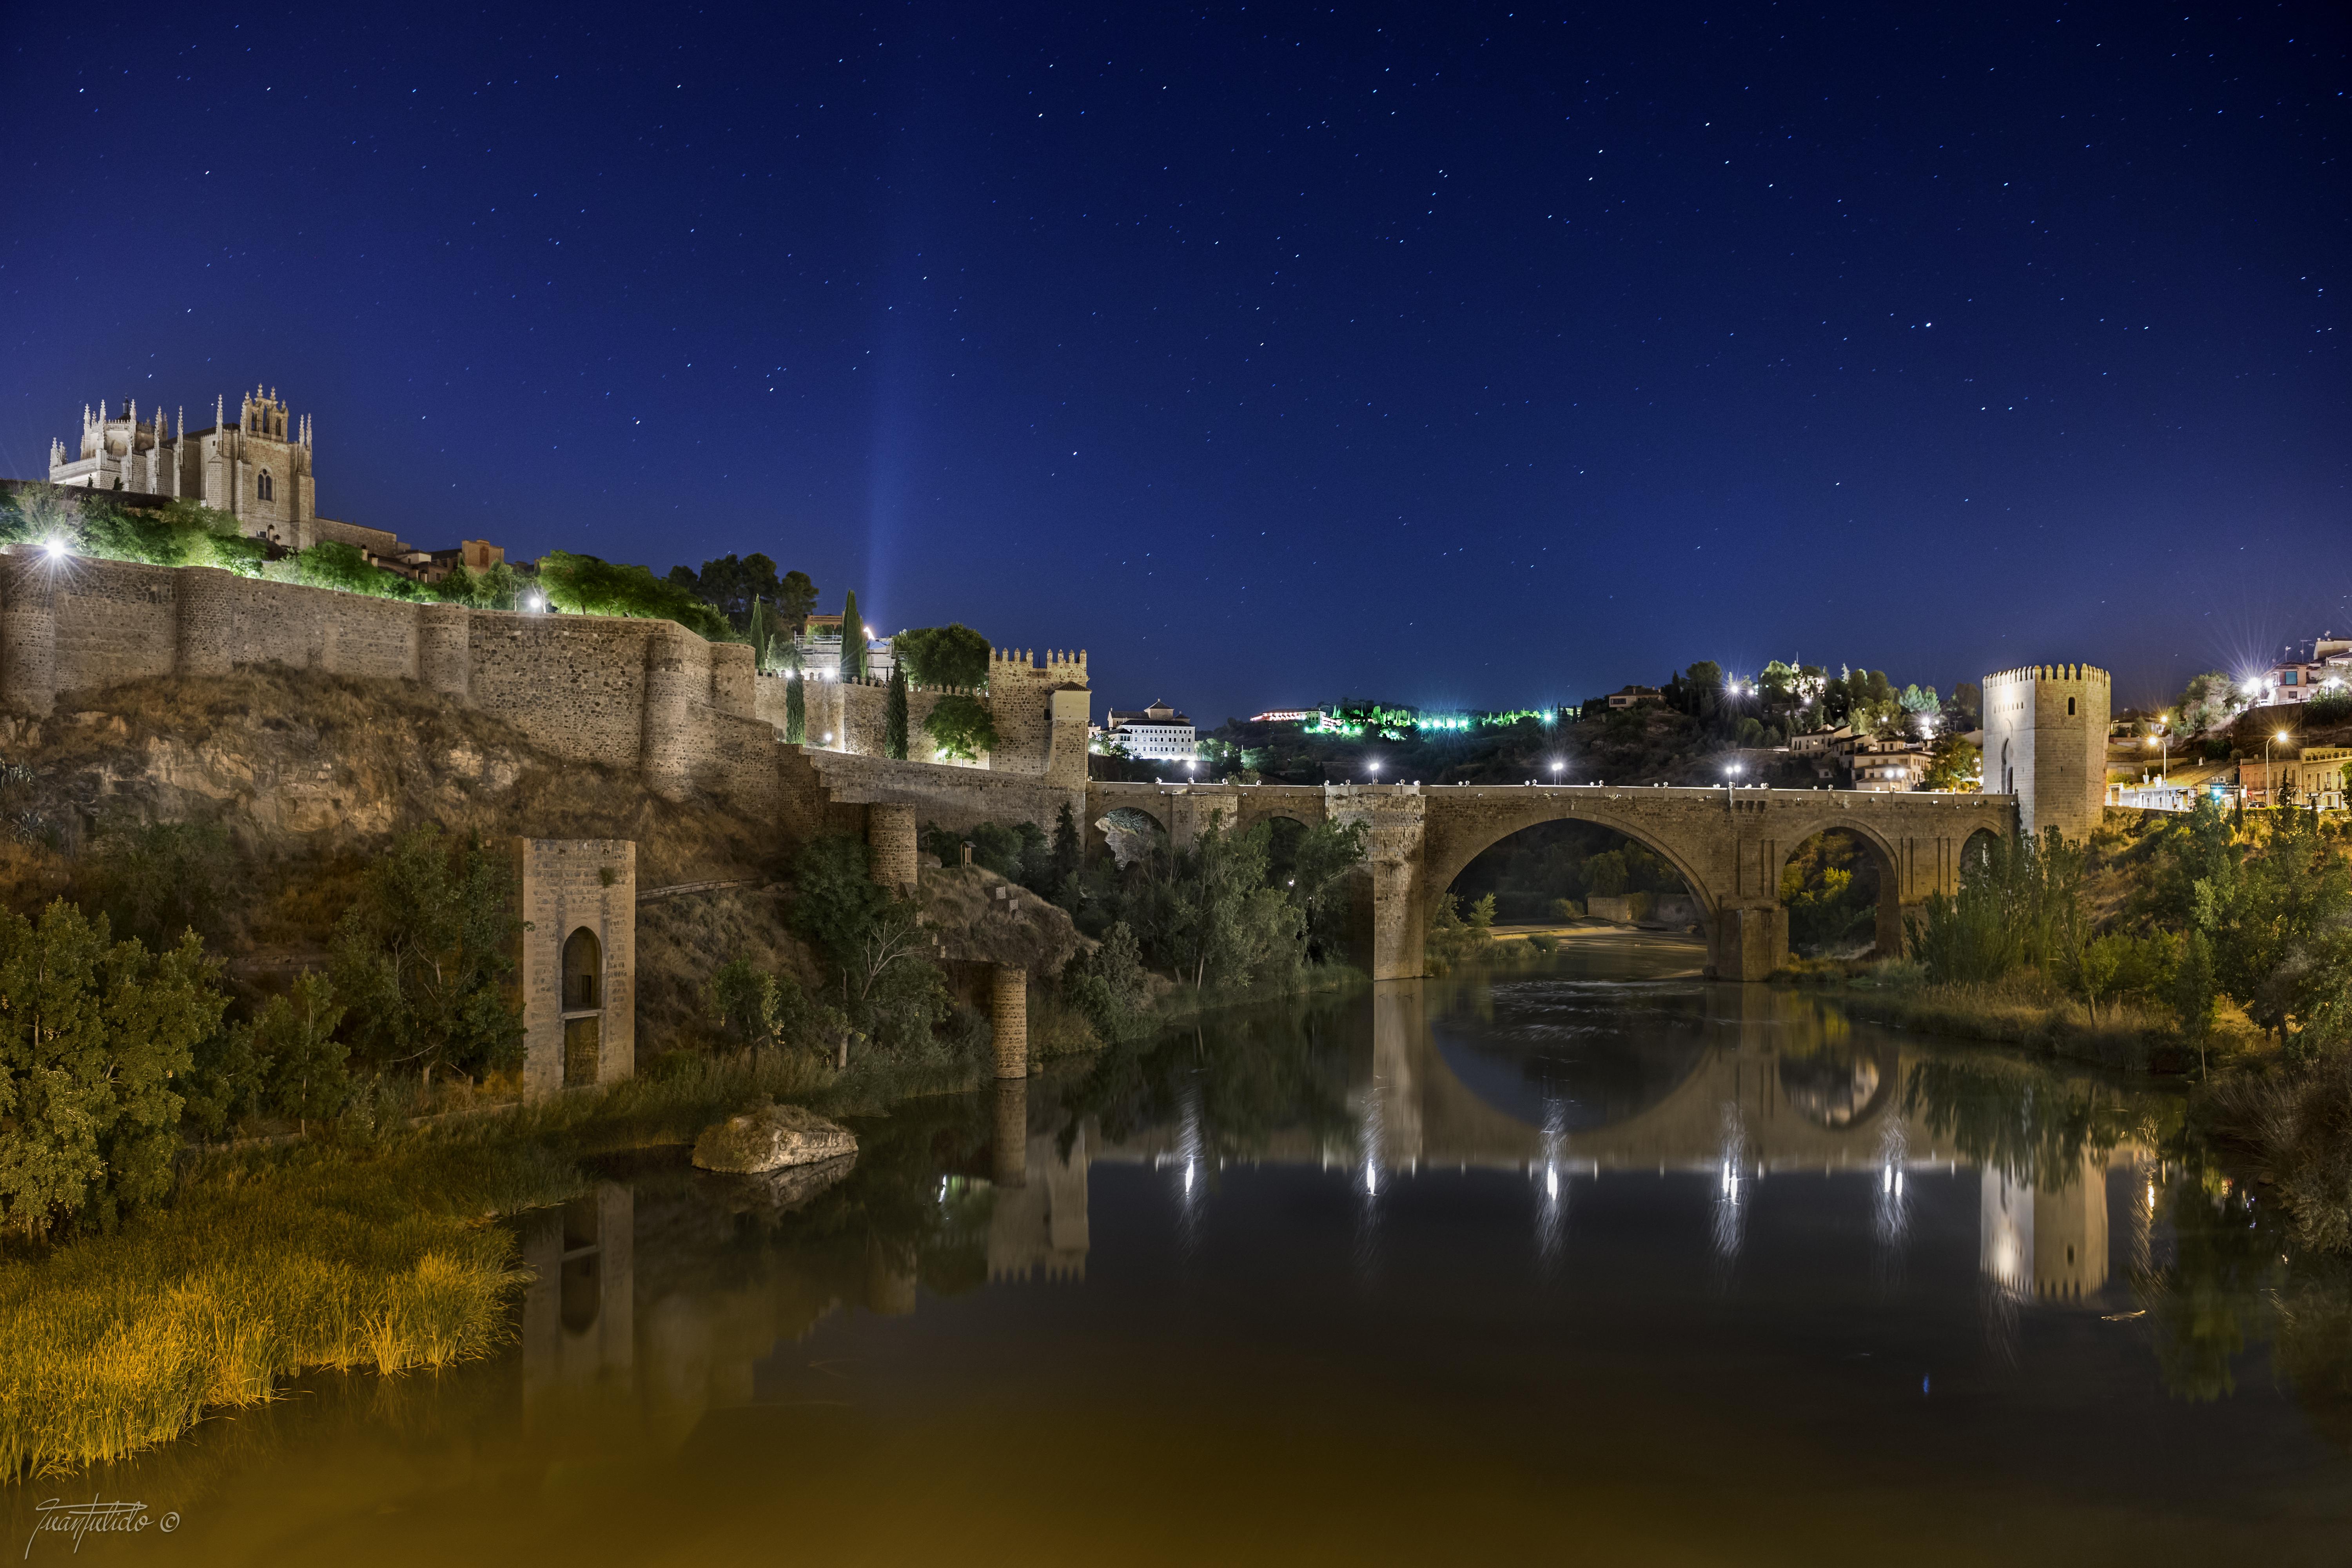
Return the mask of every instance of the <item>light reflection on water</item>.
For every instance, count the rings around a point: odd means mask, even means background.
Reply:
[[[2288,1271],[2261,1209],[2209,1169],[2154,1161],[2176,1105],[2164,1095],[1855,1026],[1805,996],[1680,978],[1686,953],[1656,944],[1564,961],[1560,977],[1385,986],[1371,995],[1229,1018],[1150,1048],[864,1123],[856,1170],[824,1192],[709,1180],[667,1153],[610,1172],[589,1198],[520,1226],[532,1286],[511,1356],[441,1377],[310,1379],[278,1406],[206,1425],[189,1441],[78,1484],[178,1510],[173,1561],[769,1560],[1462,1561],[2329,1561],[2352,1513],[2352,1470],[2323,1430],[2350,1429],[2312,1373],[2283,1389],[2264,1347],[2291,1328],[2263,1304],[2285,1295],[2317,1321],[2318,1276]]]

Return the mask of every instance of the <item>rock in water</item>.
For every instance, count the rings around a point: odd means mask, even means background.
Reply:
[[[731,1117],[705,1130],[698,1138],[691,1160],[695,1166],[721,1173],[753,1173],[833,1159],[856,1152],[856,1141],[848,1131],[797,1105],[772,1105]]]

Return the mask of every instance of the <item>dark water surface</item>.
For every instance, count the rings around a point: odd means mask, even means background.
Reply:
[[[398,1563],[2341,1563],[2352,1559],[2348,1292],[2326,1265],[2297,1260],[2266,1212],[2205,1162],[2158,1157],[2180,1112],[2170,1094],[1851,1023],[1806,997],[1696,981],[1688,947],[1625,940],[1578,948],[1544,974],[1402,984],[1346,1001],[1234,1018],[992,1094],[919,1103],[865,1124],[855,1173],[812,1198],[698,1175],[677,1154],[608,1172],[594,1196],[526,1226],[525,1254],[541,1271],[511,1355],[441,1377],[309,1379],[278,1405],[207,1423],[171,1450],[41,1491],[136,1498],[181,1516],[175,1534],[83,1543],[80,1561]]]

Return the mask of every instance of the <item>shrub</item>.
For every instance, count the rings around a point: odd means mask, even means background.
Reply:
[[[551,606],[582,614],[668,619],[713,642],[742,640],[723,614],[683,586],[656,577],[645,566],[608,563],[597,557],[551,550],[540,560],[540,580]]]
[[[924,686],[977,689],[986,686],[992,649],[985,637],[959,623],[944,626],[904,629],[892,639],[893,654],[913,680]]]
[[[61,899],[47,906],[37,922],[0,911],[0,1226],[36,1237],[77,1216],[110,1226],[123,1209],[152,1201],[167,1190],[183,1102],[171,1082],[190,1068],[194,1046],[216,1027],[225,1002],[215,985],[216,968],[192,933],[169,951],[152,955],[138,942],[114,942],[104,917],[93,921]]]
[[[979,699],[959,692],[940,697],[923,726],[940,753],[950,759],[970,761],[993,750],[1000,741],[990,709]]]

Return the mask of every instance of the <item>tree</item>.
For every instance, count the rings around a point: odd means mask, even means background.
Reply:
[[[916,682],[928,687],[980,689],[987,684],[992,650],[982,635],[959,623],[944,626],[904,629],[892,639],[893,652]]]
[[[1360,821],[1343,825],[1326,820],[1307,826],[1296,843],[1286,892],[1303,916],[1308,953],[1328,962],[1339,956],[1345,944],[1347,921],[1349,912],[1346,878],[1364,862],[1370,825]]]
[[[75,1216],[106,1226],[124,1209],[153,1201],[167,1192],[183,1100],[172,1084],[191,1068],[194,1045],[215,1029],[226,1004],[216,986],[216,968],[193,933],[153,956],[137,941],[116,942],[103,916],[93,921],[61,899],[51,903],[36,921],[0,910],[0,1227],[37,1237]]]
[[[888,680],[887,691],[885,727],[885,752],[889,759],[906,761],[908,754],[908,700],[907,678],[903,666],[894,663]]]
[[[672,569],[668,579],[720,612],[738,631],[748,631],[754,606],[764,599],[775,597],[782,590],[774,562],[761,552],[740,558],[732,553],[702,563],[698,573],[681,566]]]
[[[247,882],[227,832],[215,823],[152,823],[121,827],[100,835],[92,845],[85,878],[96,905],[109,919],[112,930],[159,952],[174,944],[183,931],[193,928],[204,941],[217,944],[226,938],[247,893]]]
[[[1084,842],[1072,805],[1066,800],[1058,807],[1051,843],[1049,881],[1052,900],[1074,912],[1080,900],[1080,879],[1083,868]]]
[[[1973,792],[1980,788],[1981,755],[1979,749],[1955,732],[1946,731],[1930,747],[1930,763],[1922,780],[1922,789],[1948,792]]]
[[[415,1066],[427,1084],[436,1067],[470,1075],[512,1064],[520,1052],[522,1028],[520,1010],[507,996],[512,946],[521,923],[511,911],[512,877],[506,864],[474,837],[459,841],[428,826],[404,836],[366,870],[359,896],[342,918],[331,949],[333,990],[348,1002],[357,1051],[383,1067]]]
[[[646,566],[608,563],[599,557],[550,550],[540,559],[540,580],[551,607],[583,614],[668,619],[711,641],[739,640],[727,617],[700,598],[697,591],[672,576],[671,580],[656,579]]]
[[[990,708],[979,699],[958,691],[940,696],[923,726],[938,751],[947,758],[971,761],[993,750],[1000,741]]]
[[[846,593],[843,621],[839,675],[844,681],[862,679],[866,672],[866,656],[867,641],[865,625],[860,615],[855,592]]]
[[[2192,677],[2187,683],[2177,706],[2179,732],[2191,738],[2226,729],[2246,703],[2235,682],[2222,671],[2207,671]]]
[[[798,745],[806,743],[805,676],[796,645],[788,653],[784,679],[786,682],[785,723],[785,740],[787,743]]]
[[[867,847],[855,838],[832,835],[811,843],[796,857],[793,868],[794,897],[789,923],[830,962],[848,1022],[889,1049],[906,1049],[928,1042],[935,1025],[951,1010],[943,978],[930,958],[933,940],[912,902],[871,880]],[[847,1042],[845,1037],[838,1065],[846,1067]]]
[[[790,626],[779,612],[765,600],[754,600],[745,631],[753,649],[755,670],[763,673],[780,668],[789,655],[793,636]]]
[[[306,971],[295,982],[290,995],[273,995],[251,1022],[233,1023],[199,1044],[186,1085],[186,1121],[207,1136],[218,1136],[243,1115],[276,1114],[300,1125],[338,1117],[349,1102],[351,1088],[346,1048],[333,1037],[345,1011],[336,1001],[327,974]]]
[[[804,631],[807,619],[814,609],[818,595],[815,584],[806,574],[793,570],[784,574],[774,595],[775,605],[780,617],[786,625],[792,636],[798,637]]]
[[[749,961],[739,957],[719,967],[709,987],[709,1001],[715,1020],[727,1036],[750,1051],[755,1069],[763,1047],[788,1044],[814,1038],[829,1018],[838,1035],[839,1016],[812,1004],[792,974],[758,971]]]

